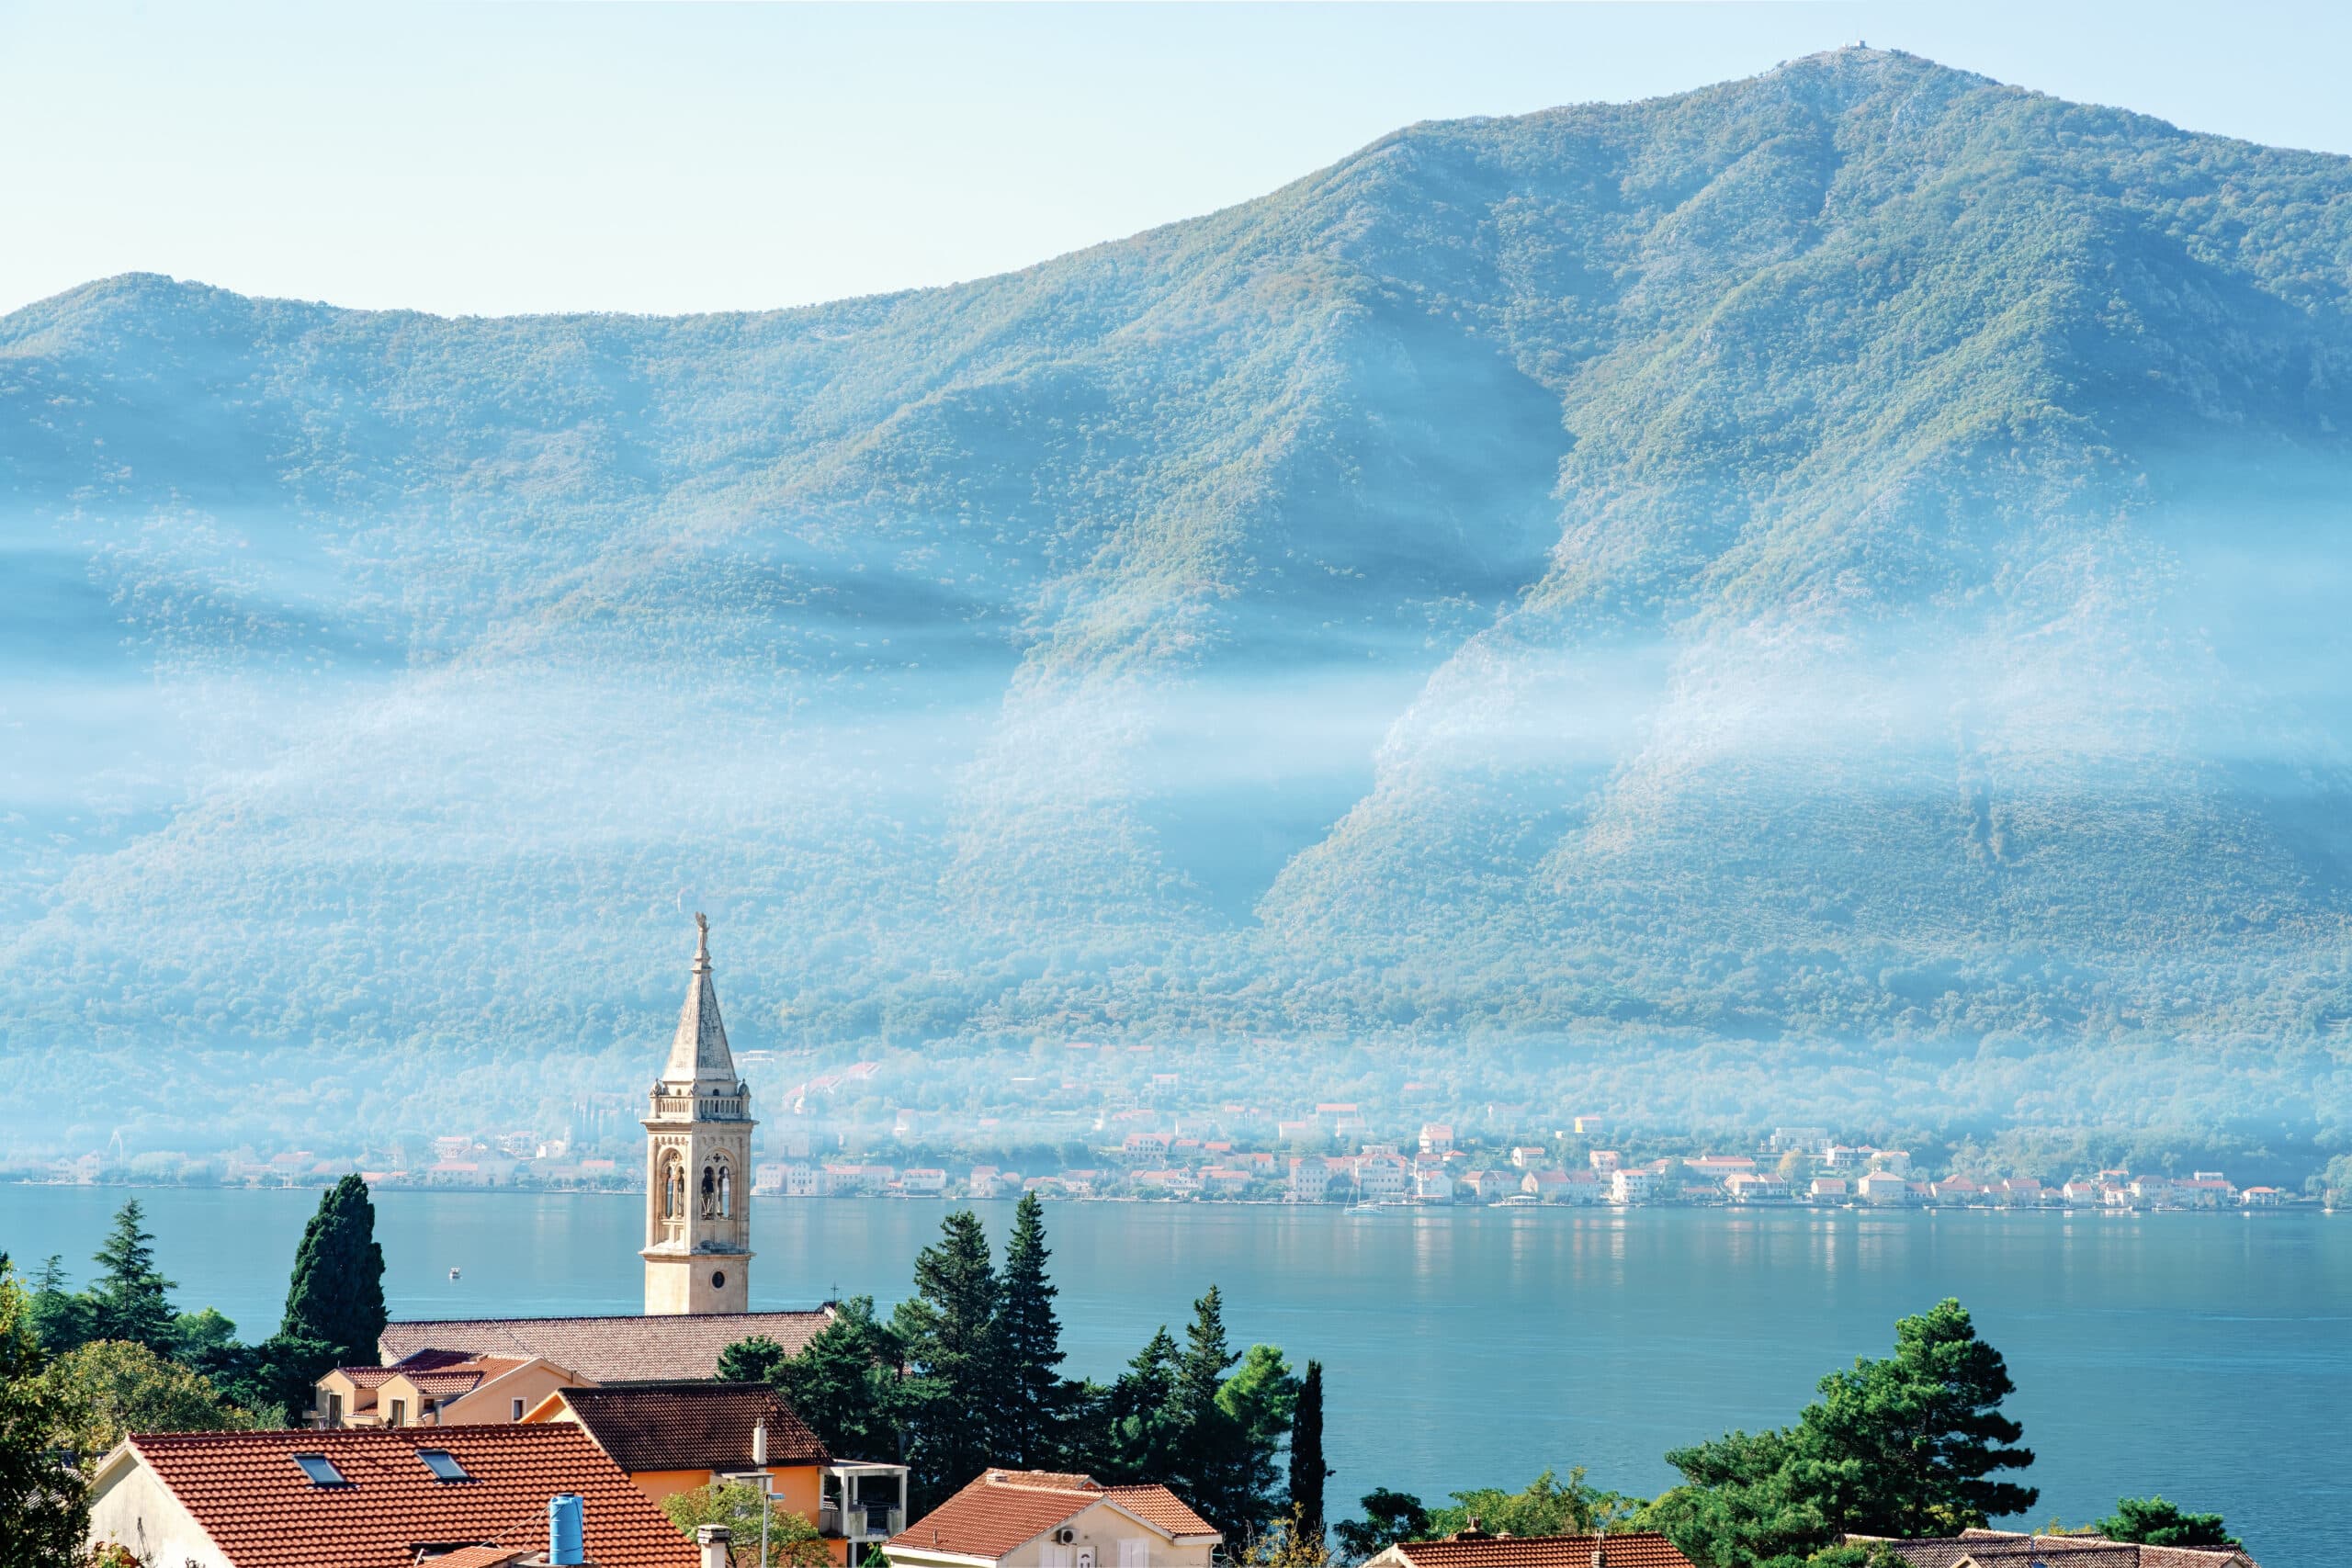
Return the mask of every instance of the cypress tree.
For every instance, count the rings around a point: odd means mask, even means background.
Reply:
[[[1296,1538],[1320,1544],[1326,1533],[1325,1483],[1335,1472],[1326,1464],[1323,1443],[1323,1373],[1319,1360],[1308,1360],[1298,1393],[1290,1436],[1288,1494]]]
[[[1016,1206],[1014,1226],[1007,1246],[998,1317],[998,1345],[1002,1362],[1000,1386],[1004,1404],[997,1425],[994,1462],[1025,1468],[1056,1470],[1063,1463],[1067,1390],[1058,1370],[1064,1359],[1053,1302],[1057,1292],[1046,1273],[1050,1253],[1046,1245],[1042,1204],[1035,1192],[1028,1192]]]
[[[153,1265],[153,1235],[142,1229],[143,1209],[137,1199],[128,1201],[118,1213],[113,1229],[94,1258],[101,1269],[89,1293],[89,1337],[130,1341],[167,1355],[175,1346],[175,1314],[167,1296],[175,1283],[164,1278]]]
[[[1245,1539],[1256,1520],[1247,1471],[1246,1432],[1220,1405],[1216,1396],[1225,1378],[1240,1358],[1229,1349],[1223,1322],[1220,1291],[1214,1284],[1199,1301],[1182,1348],[1171,1368],[1170,1406],[1176,1450],[1175,1475],[1169,1479],[1190,1504],[1230,1540]]]
[[[976,1216],[967,1210],[950,1213],[944,1221],[942,1240],[919,1253],[915,1268],[916,1297],[899,1305],[892,1322],[914,1374],[906,1392],[906,1439],[914,1506],[924,1512],[991,1464],[991,1425],[1001,1405],[997,1315],[1000,1290],[984,1233]]]
[[[365,1180],[356,1173],[345,1175],[322,1196],[318,1210],[307,1224],[295,1258],[279,1339],[291,1342],[312,1342],[331,1348],[337,1362],[373,1364],[388,1316],[383,1290],[384,1255],[373,1234],[374,1211]]]

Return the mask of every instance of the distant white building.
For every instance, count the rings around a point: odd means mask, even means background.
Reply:
[[[1291,1201],[1298,1202],[1320,1202],[1328,1201],[1332,1179],[1332,1162],[1325,1156],[1296,1156],[1289,1161],[1287,1192]]]
[[[1455,1184],[1452,1177],[1441,1168],[1430,1167],[1416,1169],[1413,1180],[1413,1195],[1416,1201],[1424,1203],[1450,1203],[1453,1201]]]
[[[1645,1201],[1651,1196],[1652,1174],[1645,1169],[1621,1168],[1610,1173],[1610,1196],[1612,1202],[1622,1204],[1633,1204]]]
[[[1616,1170],[1622,1167],[1623,1163],[1621,1153],[1614,1150],[1592,1150],[1588,1152],[1587,1159],[1589,1169],[1604,1175]]]

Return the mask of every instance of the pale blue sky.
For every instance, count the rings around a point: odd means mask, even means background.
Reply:
[[[0,311],[112,272],[156,270],[251,292],[453,312],[600,309],[653,311],[774,306],[981,276],[1254,196],[1412,120],[1652,96],[1769,69],[1778,61],[1863,38],[2069,97],[2124,105],[2202,130],[2352,152],[2352,4],[1865,3],[933,6],[36,4],[0,0]]]

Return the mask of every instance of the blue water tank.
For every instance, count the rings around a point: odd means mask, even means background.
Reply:
[[[584,1500],[578,1494],[558,1494],[548,1500],[548,1562],[553,1565],[579,1565],[584,1562]]]

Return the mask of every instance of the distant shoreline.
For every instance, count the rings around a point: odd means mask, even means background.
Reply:
[[[1161,1208],[1269,1208],[1327,1212],[1368,1220],[1431,1213],[1511,1213],[1624,1214],[1662,1212],[1799,1213],[1820,1215],[1966,1213],[2090,1218],[2132,1218],[2156,1216],[2245,1216],[2309,1213],[2334,1215],[2337,1211],[2314,1198],[2300,1197],[2269,1205],[2113,1207],[2062,1204],[1823,1203],[1787,1200],[1743,1202],[1611,1203],[1402,1202],[1385,1204],[1374,1214],[1344,1202],[1293,1202],[1286,1199],[1054,1195],[1044,1199],[1053,1204],[1119,1204]],[[0,1179],[0,1187],[23,1189],[237,1193],[315,1192],[333,1185],[329,1182],[289,1182],[277,1186],[124,1181],[75,1182]],[[643,1189],[615,1188],[381,1184],[372,1187],[373,1193],[514,1198],[643,1198]],[[1019,1194],[969,1195],[874,1193],[786,1197],[754,1193],[754,1197],[780,1206],[822,1203],[937,1204],[947,1206],[1017,1202]]]

